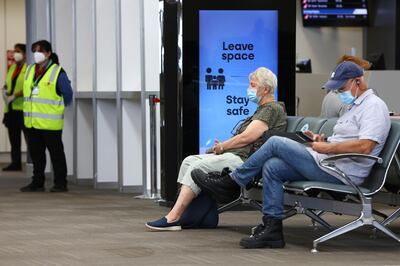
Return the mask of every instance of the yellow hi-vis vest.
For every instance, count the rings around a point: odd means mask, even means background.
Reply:
[[[17,93],[22,91],[23,90],[25,71],[26,73],[26,64],[24,64],[17,78],[13,94],[15,95]],[[6,79],[7,93],[9,95],[11,94],[12,86],[12,77],[18,65],[14,64],[9,68]],[[13,110],[23,111],[23,98],[22,96],[14,99],[14,100],[11,104]],[[4,113],[7,113],[9,110],[9,106],[5,103],[4,109]]]
[[[24,114],[24,121],[25,127],[46,130],[62,130],[64,122],[64,104],[63,97],[58,95],[56,91],[56,85],[59,74],[62,68],[56,64],[54,64],[47,69],[46,72],[35,87],[34,81],[35,75],[35,64],[31,64],[28,68],[26,72],[24,86],[23,90],[24,98],[23,110]]]

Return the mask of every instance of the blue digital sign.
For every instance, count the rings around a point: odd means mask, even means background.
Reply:
[[[246,95],[249,82],[249,74],[262,66],[268,68],[278,76],[278,11],[274,10],[199,10],[199,56],[200,60],[199,71],[199,152],[204,153],[207,149],[212,147],[215,139],[223,141],[231,137],[231,132],[237,123],[255,112],[257,105],[249,101]],[[277,100],[277,89],[274,94]]]

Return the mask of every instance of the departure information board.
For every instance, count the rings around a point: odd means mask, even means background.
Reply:
[[[303,21],[303,26],[364,26],[368,25],[369,18],[368,17],[368,0],[299,0],[301,1]]]

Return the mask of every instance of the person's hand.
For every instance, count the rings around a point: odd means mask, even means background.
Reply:
[[[312,139],[313,139],[314,142],[325,142],[325,136],[322,132],[322,134],[318,134],[311,132],[313,131],[307,130],[303,132],[304,134],[308,136]]]
[[[224,152],[222,144],[219,140],[215,139],[213,149],[214,154],[218,155],[223,153]]]
[[[15,96],[13,95],[11,95],[7,97],[6,102],[8,104],[12,102],[15,98]]]
[[[330,153],[330,149],[332,144],[327,142],[320,142],[316,141],[311,143],[310,144],[312,149],[317,152],[319,153],[326,154]]]

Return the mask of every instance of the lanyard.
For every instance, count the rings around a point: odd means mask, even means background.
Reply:
[[[46,73],[49,68],[52,64],[52,60],[49,60],[49,61],[46,66],[45,69],[41,75],[39,76],[38,77],[35,81],[34,79],[33,87],[37,87],[38,84],[43,77]],[[36,66],[35,68],[35,75],[36,73]]]

